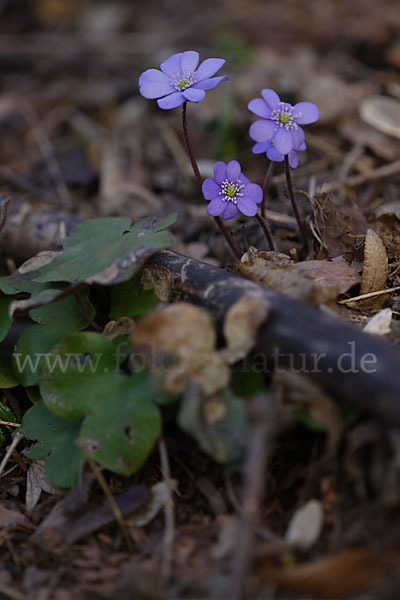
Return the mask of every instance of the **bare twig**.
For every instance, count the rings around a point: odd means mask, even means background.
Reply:
[[[93,328],[97,331],[101,332],[102,328],[92,319],[87,310],[78,292],[75,296],[76,301],[84,317]]]
[[[168,497],[164,503],[165,523],[165,529],[163,543],[163,552],[161,568],[162,577],[165,583],[169,580],[171,574],[173,545],[175,534],[175,522],[173,505],[170,468],[167,450],[164,438],[161,438],[158,445],[162,472],[164,481],[168,492]]]
[[[0,420],[0,425],[16,427],[20,427],[20,424],[18,423],[11,422]]]
[[[240,542],[237,546],[234,556],[233,565],[233,573],[231,585],[227,599],[232,600],[243,600],[246,578],[251,562],[254,531],[258,519],[259,507],[262,497],[265,479],[267,456],[267,446],[271,428],[271,420],[267,418],[267,409],[266,404],[267,400],[263,395],[254,399],[251,408],[254,426],[250,436],[248,453],[244,468],[245,474],[241,512],[241,522],[239,527],[238,538]]]
[[[367,182],[385,178],[400,172],[400,160],[396,161],[361,174],[349,177],[343,181],[337,181],[337,180],[323,184],[320,189],[320,193],[328,193],[334,190],[342,188],[343,186],[352,187],[356,187]]]
[[[361,295],[339,301],[338,303],[341,304],[346,304],[357,301],[365,299],[371,298],[382,295],[389,294],[396,291],[400,290],[400,286],[396,287],[395,287],[388,289],[380,290],[378,291],[366,293]]]
[[[7,199],[3,200],[0,209],[0,234],[6,223],[8,207],[11,200],[10,198],[5,198]]]
[[[4,471],[9,459],[13,453],[18,444],[21,440],[23,438],[23,434],[19,432],[17,432],[10,445],[0,464],[0,477]]]
[[[133,545],[131,536],[130,536],[122,514],[114,497],[111,492],[107,483],[99,467],[92,457],[90,451],[84,443],[77,443],[80,449],[84,455],[89,465],[89,466],[103,491],[118,524],[119,524],[125,542],[129,551],[133,551]]]

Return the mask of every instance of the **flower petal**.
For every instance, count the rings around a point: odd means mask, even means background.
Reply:
[[[293,142],[293,146],[295,150],[299,150],[305,139],[305,135],[303,130],[300,126],[296,129],[291,131],[292,138]]]
[[[214,166],[214,178],[217,183],[220,184],[226,179],[226,165],[225,163],[221,161],[217,161]]]
[[[302,143],[299,147],[298,149],[299,151],[303,151],[306,150],[307,147],[305,143]]]
[[[218,198],[219,192],[221,191],[220,188],[214,180],[215,179],[208,178],[203,181],[202,186],[202,191],[205,199],[209,201]]]
[[[182,92],[175,92],[163,98],[156,101],[159,107],[165,110],[176,108],[182,104],[186,101],[185,97]]]
[[[200,81],[212,77],[223,65],[226,62],[225,59],[210,58],[202,62],[197,70],[194,74],[196,81]]]
[[[257,204],[252,201],[251,199],[244,197],[239,199],[238,198],[238,203],[237,205],[240,211],[241,212],[246,216],[250,217],[255,216],[258,210],[258,208]]]
[[[272,145],[271,142],[257,142],[252,148],[252,152],[256,154],[266,153],[267,151],[271,146]]]
[[[248,104],[248,109],[255,114],[260,117],[268,119],[269,118],[271,114],[271,110],[267,104],[260,98],[256,98],[258,99],[251,100]]]
[[[298,165],[298,155],[296,151],[295,150],[291,150],[293,151],[290,151],[288,156],[289,164],[291,168],[296,169]]]
[[[274,90],[270,89],[264,89],[260,91],[263,98],[272,111],[277,105],[280,101],[280,99],[278,95]]]
[[[185,98],[189,101],[194,102],[199,102],[204,99],[205,95],[206,95],[204,90],[198,89],[194,89],[190,87],[183,91],[183,94]]]
[[[242,190],[243,196],[238,198],[238,205],[241,200],[245,199],[250,201],[258,205],[262,200],[263,193],[260,185],[252,183],[248,183]]]
[[[170,79],[162,72],[156,69],[149,69],[141,74],[139,81],[140,92],[142,96],[148,99],[153,99],[162,97],[172,93],[174,89],[170,82]]]
[[[319,111],[318,107],[314,104],[309,102],[300,102],[295,105],[293,109],[293,114],[300,116],[295,117],[295,121],[300,124],[309,124],[314,122],[319,119]]]
[[[242,184],[247,185],[251,183],[249,179],[242,173],[240,174],[240,178],[239,180]]]
[[[267,155],[268,159],[274,162],[282,162],[284,159],[284,155],[280,154],[276,149],[274,145],[271,144],[271,145],[267,151]]]
[[[275,147],[278,153],[285,155],[289,153],[293,148],[294,144],[293,142],[292,131],[288,131],[285,127],[279,127],[279,128],[275,135],[274,139]]]
[[[222,214],[222,218],[225,220],[231,219],[235,217],[236,217],[239,212],[237,205],[230,201],[224,203],[226,206]]]
[[[181,57],[183,53],[178,53],[173,55],[163,62],[160,66],[161,70],[169,77],[175,78],[180,76],[181,72]]]
[[[239,162],[235,160],[231,160],[227,165],[226,174],[226,178],[227,178],[229,182],[235,182],[239,179],[241,172],[241,168]]]
[[[198,89],[202,89],[208,91],[214,89],[223,81],[228,80],[228,76],[218,76],[220,77],[216,77],[205,79],[194,84],[193,84],[192,88]]]
[[[249,134],[252,139],[257,142],[266,142],[271,140],[275,133],[276,125],[274,121],[263,119],[259,119],[253,123],[250,127]]]
[[[219,197],[212,200],[207,207],[207,213],[212,216],[218,216],[225,210],[226,206],[226,202],[223,201],[222,198]],[[229,204],[233,204],[231,203],[229,202]]]
[[[187,51],[182,53],[181,58],[181,73],[185,72],[188,74],[192,74],[195,70],[198,64],[199,60],[199,53],[195,51]]]

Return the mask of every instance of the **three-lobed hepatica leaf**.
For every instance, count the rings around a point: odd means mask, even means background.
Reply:
[[[30,439],[36,442],[24,453],[27,457],[33,459],[39,459],[50,455],[46,463],[45,472],[47,477],[53,484],[63,487],[70,487],[75,484],[85,461],[84,455],[75,443],[79,433],[81,421],[77,420],[72,421],[59,418],[49,411],[41,400],[25,413],[20,431]]]
[[[37,383],[38,370],[43,360],[47,360],[51,349],[64,338],[87,327],[88,322],[80,309],[74,296],[70,296],[54,303],[46,304],[30,311],[30,316],[36,323],[27,329],[20,337],[13,356],[14,364],[14,370],[19,381],[22,385],[31,386]],[[47,289],[32,297],[28,302],[34,304],[41,301],[44,303],[50,300],[60,293],[60,290]],[[80,293],[80,298],[89,316],[94,317],[94,309],[87,298],[87,289]],[[18,305],[19,301],[12,303]]]
[[[42,395],[41,410],[36,405],[27,412],[22,424],[22,429],[30,438],[39,440],[36,448],[45,448],[46,452],[41,457],[49,453],[56,454],[47,471],[49,478],[56,484],[51,466],[60,461],[58,445],[53,448],[54,442],[51,431],[49,440],[47,422],[53,423],[54,427],[64,425],[63,434],[75,448],[78,439],[99,463],[111,470],[122,475],[129,475],[136,471],[146,459],[161,431],[161,414],[155,403],[161,399],[162,392],[157,389],[147,373],[120,374],[118,361],[119,356],[112,341],[97,333],[87,332],[70,336],[56,346],[41,365],[39,377],[40,390]],[[78,460],[75,464],[75,479],[83,465]],[[36,430],[30,426],[31,413],[36,419]],[[41,429],[37,420],[37,413],[43,421]],[[30,450],[28,456],[38,458],[35,454]]]
[[[86,221],[81,224],[76,234],[62,240],[63,250],[58,253],[47,253],[44,261],[40,261],[40,254],[37,263],[31,259],[3,283],[16,287],[20,281],[28,281],[37,283],[64,282],[75,284],[81,282],[111,285],[128,280],[144,263],[146,259],[156,251],[170,246],[172,241],[171,234],[165,229],[176,221],[176,213],[160,221],[156,219],[144,219],[132,225],[130,219],[125,217],[114,217],[100,218]],[[36,264],[40,265],[37,269]]]

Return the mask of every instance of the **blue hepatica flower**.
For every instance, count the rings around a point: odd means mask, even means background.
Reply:
[[[253,153],[258,154],[265,153],[269,160],[276,162],[282,162],[284,159],[284,155],[279,153],[276,149],[274,142],[258,142],[253,146],[252,151]],[[297,148],[291,150],[288,154],[288,158],[289,164],[291,168],[296,169],[298,165],[298,152],[306,150],[306,145],[304,142]]]
[[[202,188],[204,198],[210,202],[207,208],[208,214],[212,216],[221,216],[225,220],[231,219],[237,216],[239,211],[245,215],[250,217],[256,215],[258,208],[257,204],[261,203],[263,194],[260,186],[250,182],[248,178],[242,174],[240,164],[235,159],[226,164],[221,161],[216,162],[214,166],[214,178],[208,178],[203,181]]]
[[[199,53],[195,51],[186,51],[171,56],[160,65],[160,69],[149,69],[142,73],[139,79],[139,86],[141,95],[148,99],[156,99],[159,107],[166,110],[175,108],[188,101],[197,103],[204,99],[206,91],[213,89],[229,77],[225,76],[212,77],[226,62],[224,59],[212,58],[205,60],[198,67],[199,59]]]
[[[301,150],[304,143],[305,135],[300,125],[310,124],[318,120],[319,116],[319,112],[318,108],[315,104],[308,102],[300,102],[294,105],[281,101],[277,93],[271,89],[263,89],[261,92],[262,98],[258,98],[250,101],[248,105],[248,109],[261,118],[253,123],[250,128],[250,137],[255,141],[259,143],[272,142],[277,153],[284,156],[291,152]]]

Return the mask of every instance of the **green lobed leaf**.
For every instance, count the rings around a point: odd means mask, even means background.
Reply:
[[[11,360],[5,357],[0,356],[0,389],[7,389],[15,387],[19,384],[18,380],[15,378]]]
[[[161,431],[161,416],[159,410],[153,402],[157,392],[148,375],[143,373],[128,376],[120,376],[120,382],[112,402],[100,405],[96,412],[88,416],[83,422],[80,435],[81,440],[92,452],[94,458],[101,464],[112,471],[122,475],[131,475],[144,463]]]
[[[113,400],[119,381],[119,365],[114,343],[101,334],[92,332],[86,332],[68,337],[54,347],[45,358],[41,365],[39,378],[40,388],[46,407],[57,416],[68,419],[84,417],[90,411],[97,410],[99,406]]]
[[[31,318],[41,324],[34,324],[21,335],[18,342],[13,356],[14,368],[15,373],[20,383],[25,386],[31,386],[36,384],[38,379],[38,370],[43,361],[47,359],[52,348],[64,338],[88,326],[88,322],[82,313],[74,296],[70,296],[61,300],[30,311]],[[81,299],[89,315],[93,317],[94,309],[87,299],[87,290],[80,294]],[[38,297],[54,297],[60,290],[45,290]]]
[[[13,300],[0,292],[0,342],[4,339],[8,332],[11,325],[11,320],[9,317],[8,312],[9,304]]]
[[[29,449],[24,451],[27,458],[36,459],[43,458],[50,454],[45,470],[47,478],[59,487],[70,487],[75,484],[82,469],[85,460],[84,456],[76,444],[81,424],[79,420],[72,421],[58,418],[47,409],[43,402],[39,401],[26,412],[23,419],[20,431],[32,440],[36,440],[35,444]]]
[[[84,222],[80,225],[77,233],[63,240],[64,249],[48,263],[25,274],[17,272],[10,284],[14,285],[21,280],[27,280],[41,283],[62,281],[73,283],[84,281],[110,285],[129,279],[142,265],[147,258],[157,250],[170,246],[172,240],[170,232],[162,230],[176,219],[176,215],[172,215],[162,221],[145,219],[132,226],[129,218],[121,217],[111,217],[89,220]]]
[[[111,290],[111,295],[110,312],[109,317],[112,319],[118,319],[124,316],[143,316],[149,313],[152,309],[156,307],[159,301],[153,290],[144,290],[140,282],[141,273],[137,273],[134,277],[122,283],[113,286]]]

